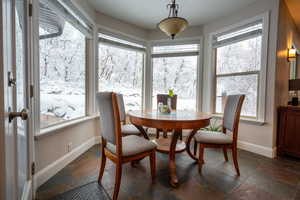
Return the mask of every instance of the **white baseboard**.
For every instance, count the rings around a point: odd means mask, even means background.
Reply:
[[[38,172],[37,173],[34,177],[35,181],[35,190],[44,183],[52,177],[70,163],[74,160],[93,146],[100,143],[100,136],[95,136],[79,146],[74,149],[73,150],[57,160],[44,168]]]
[[[276,156],[276,147],[272,148],[254,144],[252,143],[242,141],[238,141],[238,148],[244,150],[261,155],[271,158],[277,157]]]

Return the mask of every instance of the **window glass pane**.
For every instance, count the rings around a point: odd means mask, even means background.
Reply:
[[[224,74],[242,72],[256,71],[260,70],[261,64],[261,43],[262,37],[261,36],[246,40],[245,40],[225,46],[217,48],[217,54],[216,67],[217,75]]]
[[[157,109],[157,103],[156,94],[168,94],[168,89],[174,89],[174,93],[177,94],[177,110],[196,110],[196,86],[197,62],[198,56],[188,56],[186,57],[171,57],[163,58],[165,57],[157,58],[153,58],[153,99],[152,101],[153,109]]]
[[[246,96],[242,109],[242,111],[241,115],[245,116],[256,117],[257,113],[257,104],[258,82],[258,76],[259,75],[256,74],[252,75],[233,76],[223,77],[217,77],[217,84],[216,93],[217,91],[216,100],[216,112],[219,113],[223,113],[224,104],[224,100],[226,95],[241,94],[245,94]]]
[[[162,46],[157,46],[153,47],[153,52],[154,54],[163,53],[174,53],[185,52],[198,51],[199,49],[199,45],[197,44],[189,44],[185,45],[178,45]]]
[[[39,43],[40,51],[40,98],[41,126],[42,128],[69,120],[84,116],[85,116],[85,76],[86,62],[85,64],[86,57],[85,36],[79,31],[66,21],[64,25],[63,32],[61,35],[48,38],[49,39],[41,39]],[[44,35],[47,34],[47,30],[40,27],[40,35]]]
[[[125,105],[126,111],[131,110],[138,110],[142,108],[142,79],[143,75],[144,55],[142,52],[138,51],[129,50],[112,46],[101,44],[99,44],[99,74],[98,78],[100,91],[111,91],[123,94]]]
[[[116,42],[119,42],[120,43],[129,45],[137,47],[145,48],[144,46],[136,43],[121,39],[107,35],[100,33],[97,35],[101,38],[102,38]]]

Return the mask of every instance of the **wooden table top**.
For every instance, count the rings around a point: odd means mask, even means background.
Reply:
[[[144,126],[154,128],[165,129],[169,129],[173,130],[178,129],[193,129],[202,128],[208,125],[211,118],[211,115],[207,113],[196,112],[192,111],[174,111],[169,114],[163,114],[156,111],[130,111],[128,114],[131,122],[132,124],[140,126]]]
[[[173,111],[169,114],[165,114],[157,112],[156,110],[152,111],[144,111],[138,110],[140,111],[129,111],[128,116],[138,118],[151,120],[166,121],[174,121],[181,122],[205,120],[211,119],[211,115],[208,113],[199,112],[191,111]]]

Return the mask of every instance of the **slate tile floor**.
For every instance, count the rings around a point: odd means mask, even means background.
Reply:
[[[119,200],[134,200],[138,199],[149,200],[192,200],[229,199],[277,200],[300,199],[300,160],[289,158],[283,158],[271,159],[241,150],[239,150],[239,160],[241,176],[237,178],[232,162],[231,156],[229,156],[230,162],[224,162],[223,154],[220,150],[208,149],[205,152],[205,164],[202,170],[202,175],[199,175],[196,163],[185,153],[176,155],[177,171],[180,183],[180,187],[175,189],[170,187],[168,173],[168,156],[157,152],[157,179],[155,184],[151,184],[149,164],[149,158],[142,160],[138,166],[134,168],[129,164],[124,165],[123,168],[121,188],[119,196]],[[38,189],[37,196],[38,200],[50,199],[54,196],[90,182],[97,180],[99,164],[100,164],[100,145],[96,145],[89,150],[74,161],[57,174]],[[106,168],[103,179],[102,184],[108,194],[112,195],[114,184],[114,173],[115,169],[114,165],[111,161],[107,161]]]

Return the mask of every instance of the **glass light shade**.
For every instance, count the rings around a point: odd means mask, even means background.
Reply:
[[[161,21],[158,25],[159,28],[169,36],[173,38],[171,39],[174,39],[175,35],[183,31],[187,28],[188,24],[187,20],[183,18],[177,17],[170,17]]]
[[[291,61],[295,59],[297,55],[297,50],[292,48],[293,49],[288,49],[288,61]]]

